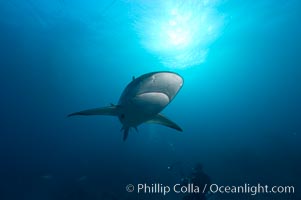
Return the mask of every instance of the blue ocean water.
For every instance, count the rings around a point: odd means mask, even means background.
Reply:
[[[300,123],[301,115],[301,51],[300,2],[296,0],[215,1],[197,0],[178,1],[118,0],[92,1],[66,0],[41,1],[25,0],[0,0],[0,83],[1,87],[0,166],[0,199],[48,200],[107,199],[182,199],[184,194],[153,195],[129,193],[124,189],[127,184],[158,183],[169,185],[179,183],[181,178],[188,176],[196,163],[201,163],[213,183],[221,185],[264,184],[271,185],[294,185],[296,194],[264,194],[258,195],[214,194],[209,199],[300,199],[301,178],[301,127]],[[149,72],[166,70],[179,73],[184,79],[183,88],[163,113],[182,127],[183,133],[158,125],[146,124],[138,127],[139,132],[131,131],[127,141],[122,141],[121,125],[117,118],[104,116],[65,118],[68,114],[80,110],[116,104],[124,88],[133,78]]]

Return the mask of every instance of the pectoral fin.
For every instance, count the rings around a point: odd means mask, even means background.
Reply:
[[[105,115],[118,116],[119,112],[119,106],[112,105],[112,106],[105,107],[92,109],[84,110],[82,111],[69,114],[67,117],[69,117],[77,115]]]
[[[163,125],[177,130],[182,132],[183,131],[178,125],[167,118],[161,114],[157,114],[154,118],[146,122],[147,123],[154,123]]]

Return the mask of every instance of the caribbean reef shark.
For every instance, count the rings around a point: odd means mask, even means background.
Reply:
[[[181,131],[183,130],[178,125],[161,114],[160,113],[174,98],[181,88],[183,84],[183,78],[178,74],[171,72],[166,72],[154,72],[145,74],[133,79],[126,87],[121,95],[121,96],[117,105],[112,104],[106,107],[96,108],[73,113],[68,115],[68,117],[78,115],[109,115],[118,117],[122,125],[122,129],[124,133],[123,140],[127,139],[130,128],[136,128],[143,123],[154,123],[159,124]]]

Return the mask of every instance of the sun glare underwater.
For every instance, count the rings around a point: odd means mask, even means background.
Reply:
[[[152,1],[140,1],[141,6],[140,10],[136,11],[138,14],[137,20],[135,24],[137,30],[141,38],[143,46],[159,57],[164,65],[169,68],[184,68],[198,65],[205,61],[209,46],[220,34],[224,23],[224,15],[217,10],[218,1],[198,0],[182,0],[178,1],[170,0],[166,0],[162,1],[158,0]]]

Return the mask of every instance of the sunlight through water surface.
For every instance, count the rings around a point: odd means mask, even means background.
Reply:
[[[141,6],[139,7],[137,21],[136,19],[135,25],[144,47],[152,53],[159,57],[161,61],[166,67],[173,68],[184,68],[198,65],[205,61],[206,56],[208,52],[209,46],[220,34],[224,23],[224,16],[217,11],[218,1],[198,0],[182,0],[174,1],[170,0],[162,1],[155,0],[153,1],[140,1]]]

